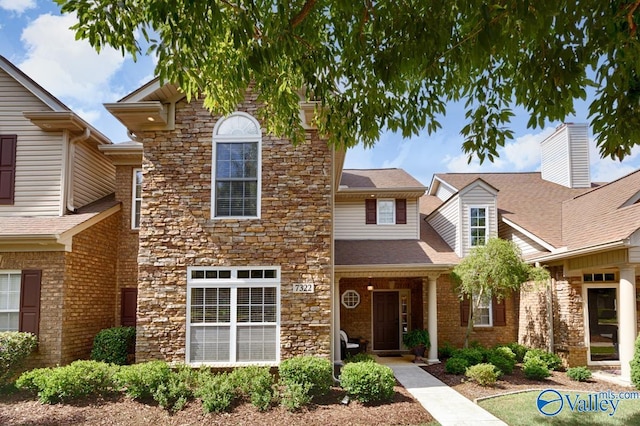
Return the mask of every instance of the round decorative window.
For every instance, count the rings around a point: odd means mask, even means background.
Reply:
[[[360,301],[360,296],[358,292],[354,290],[346,290],[342,295],[341,301],[342,301],[343,306],[344,306],[349,309],[353,309],[353,308],[357,307]]]

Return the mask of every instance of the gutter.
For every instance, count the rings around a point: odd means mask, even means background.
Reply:
[[[84,130],[83,134],[70,139],[67,163],[67,200],[66,207],[69,212],[74,214],[78,211],[74,204],[74,176],[75,154],[75,147],[77,143],[87,140],[91,135],[91,129],[87,126]]]

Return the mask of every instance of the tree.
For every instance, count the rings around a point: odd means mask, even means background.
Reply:
[[[590,106],[590,117],[601,155],[621,159],[640,141],[640,46],[637,29],[640,18],[640,0],[577,0],[567,1],[479,0],[408,0],[404,1],[300,0],[195,0],[56,0],[63,11],[77,14],[76,36],[88,40],[97,50],[109,45],[136,56],[146,52],[157,56],[156,74],[164,81],[176,83],[190,98],[203,95],[207,107],[220,113],[232,112],[249,86],[254,83],[264,104],[260,114],[269,132],[288,137],[295,143],[305,140],[298,113],[300,97],[317,103],[316,118],[318,127],[335,146],[374,145],[383,129],[401,132],[405,137],[438,130],[447,102],[456,101],[466,105],[463,151],[491,161],[512,134],[508,126],[514,107],[523,107],[529,116],[529,127],[542,127],[546,122],[562,120],[574,112],[574,100],[586,98],[586,88],[593,87],[597,94]]]
[[[513,242],[496,238],[490,238],[484,246],[474,247],[471,251],[453,270],[451,274],[454,285],[454,291],[459,294],[460,298],[468,297],[471,302],[464,347],[468,347],[468,341],[474,325],[474,314],[478,309],[483,299],[487,297],[496,297],[499,301],[513,292],[518,290],[523,283],[531,281],[538,283],[544,282],[550,278],[548,271],[541,267],[532,266],[523,260],[520,250]]]

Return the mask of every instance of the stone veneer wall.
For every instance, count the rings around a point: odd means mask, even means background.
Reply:
[[[526,283],[521,287],[520,296],[520,313],[518,335],[518,342],[529,347],[549,350],[550,341],[549,314],[549,293],[551,289],[551,283],[544,285],[537,285],[533,283]]]
[[[581,277],[560,278],[552,281],[553,285],[553,313],[554,351],[562,358],[565,365],[571,366],[586,365],[587,361],[587,349],[585,345],[585,335],[582,290],[582,281]],[[552,270],[552,277],[555,275]]]
[[[75,360],[89,357],[95,335],[102,329],[115,326],[116,274],[117,241],[114,237],[114,231],[119,226],[121,212],[117,212],[73,237],[73,245],[72,252],[66,254],[66,277],[63,298],[62,333],[62,345],[61,363],[65,364]]]
[[[121,212],[121,219],[117,227],[119,236],[118,240],[117,275],[116,303],[115,308],[116,324],[121,326],[121,290],[124,288],[137,288],[138,270],[138,261],[139,231],[132,228],[131,216],[132,200],[133,170],[140,167],[118,165],[116,168],[116,199],[121,202],[122,207]]]
[[[460,300],[454,292],[449,275],[442,275],[438,278],[437,285],[438,338],[438,346],[443,346],[447,342],[458,348],[463,346],[466,332],[466,326],[461,326],[460,317]],[[470,336],[470,342],[476,341],[485,346],[491,346],[502,343],[515,342],[518,336],[518,306],[517,297],[512,296],[502,300],[506,305],[506,326],[475,327]]]
[[[143,200],[139,255],[137,361],[156,359],[181,362],[185,361],[186,305],[186,271],[188,266],[237,266],[256,265],[281,267],[281,354],[283,359],[302,354],[330,356],[332,245],[332,151],[316,132],[308,132],[306,142],[296,147],[289,142],[263,133],[262,146],[261,218],[211,220],[212,131],[218,118],[203,108],[201,99],[188,103],[183,100],[176,105],[176,130],[140,133],[144,148],[144,168]],[[315,294],[293,294],[292,283],[315,282]],[[255,95],[249,91],[245,102],[237,109],[256,116]]]
[[[60,337],[62,333],[63,302],[64,286],[65,252],[10,252],[0,254],[0,270],[42,270],[41,285],[40,316],[39,333],[38,339],[39,343],[37,350],[30,358],[29,363],[26,367],[34,367],[53,366],[62,363],[62,350]]]

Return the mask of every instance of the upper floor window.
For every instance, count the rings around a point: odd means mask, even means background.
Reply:
[[[133,172],[132,195],[132,202],[131,206],[132,216],[132,229],[139,229],[140,223],[140,216],[142,197],[142,169],[134,169]]]
[[[488,236],[487,215],[487,208],[483,207],[471,207],[469,216],[470,220],[469,228],[470,232],[470,246],[472,247],[485,245]]]
[[[217,218],[224,217],[257,217],[260,207],[261,134],[258,122],[252,117],[245,113],[237,112],[230,116],[222,119],[215,125],[213,141],[213,177],[214,181],[212,185],[213,197],[212,216]]]
[[[0,205],[14,205],[15,187],[16,157],[17,135],[0,135]]]
[[[365,199],[366,220],[366,224],[376,224],[380,225],[395,224],[407,224],[407,216],[406,199]]]

